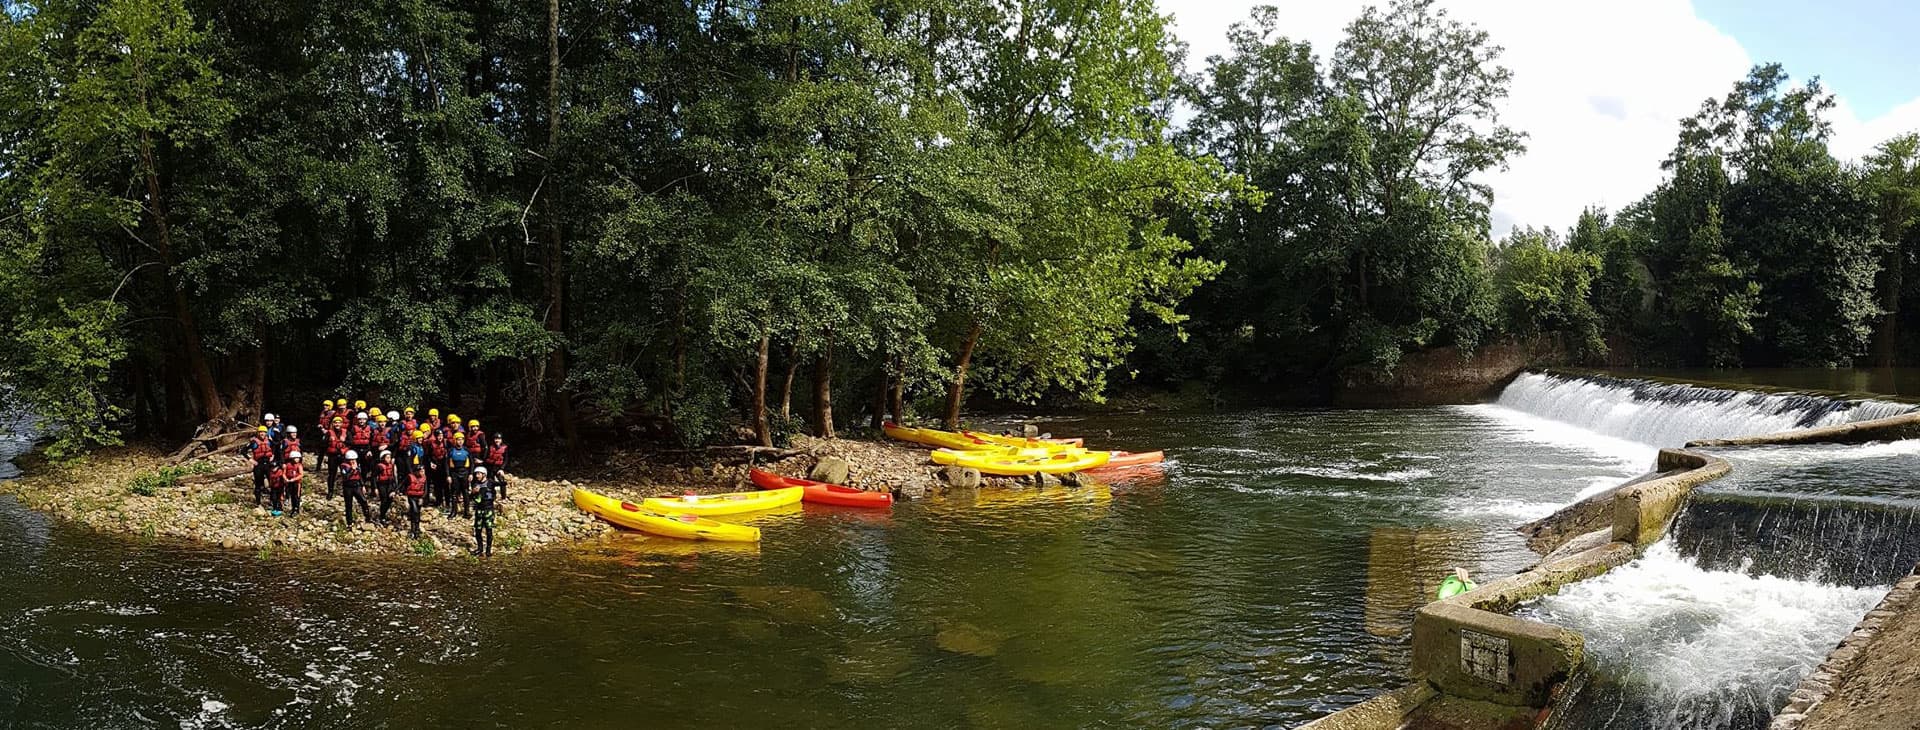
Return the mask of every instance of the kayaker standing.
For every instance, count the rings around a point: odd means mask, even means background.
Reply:
[[[285,460],[279,468],[279,472],[282,491],[288,500],[287,505],[289,509],[287,514],[296,515],[300,513],[302,485],[304,474],[303,454],[297,449],[289,451]],[[276,493],[274,508],[277,514],[281,510],[280,493]]]
[[[477,467],[472,472],[470,481],[472,485],[468,501],[472,502],[474,546],[475,555],[490,556],[493,542],[493,521],[495,502],[490,488],[486,486],[489,471],[484,467]]]
[[[387,451],[381,451],[375,470],[375,482],[379,497],[379,510],[380,520],[383,524],[387,523],[390,511],[395,501],[399,475],[393,455]]]
[[[427,479],[424,466],[416,464],[411,469],[407,477],[406,492],[408,515],[410,526],[410,536],[416,539],[420,537],[420,524],[422,504],[425,498]]]
[[[364,521],[372,522],[371,510],[364,491],[365,477],[358,462],[358,452],[350,450],[345,453],[345,461],[341,468],[341,482],[345,505],[345,521],[348,526],[354,525],[353,510],[356,501],[359,505]]]
[[[297,426],[287,425],[277,451],[282,461],[294,458],[290,454],[302,451],[299,433]]]
[[[267,425],[259,425],[248,449],[252,462],[254,491],[253,507],[259,507],[267,493],[269,477],[276,464],[277,456]]]
[[[284,453],[282,446],[282,440],[284,436],[284,428],[276,414],[266,412],[262,417],[262,425],[266,426],[269,439],[273,444],[276,455]]]
[[[469,449],[475,461],[482,464],[486,463],[487,453],[490,445],[487,439],[487,434],[481,429],[479,420],[475,419],[467,422],[466,432]]]
[[[503,500],[507,498],[507,485],[505,468],[507,457],[507,447],[504,442],[502,434],[496,433],[492,435],[492,444],[486,453],[484,462],[488,469],[490,486],[498,492],[498,499]]]
[[[335,497],[335,487],[340,471],[344,464],[344,456],[347,450],[347,431],[342,417],[334,416],[327,431],[326,442],[326,469],[327,499]]]
[[[365,411],[356,413],[353,424],[350,428],[347,448],[365,456],[371,459],[373,452],[369,450],[372,445],[372,429]]]
[[[448,452],[447,466],[451,481],[451,489],[458,503],[449,508],[449,516],[456,512],[463,516],[470,516],[470,507],[469,485],[474,465],[470,452],[466,447],[464,434],[457,432],[451,435],[451,445]]]
[[[448,491],[449,480],[447,460],[449,451],[448,444],[444,431],[432,430],[426,437],[426,445],[428,460],[428,474],[433,496],[433,504],[445,510],[450,505],[454,498]]]

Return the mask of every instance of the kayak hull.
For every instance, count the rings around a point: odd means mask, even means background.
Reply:
[[[1156,450],[1149,452],[1134,452],[1114,451],[1107,463],[1098,468],[1105,469],[1114,469],[1155,464],[1163,462],[1165,457],[1163,451]]]
[[[788,477],[757,469],[749,472],[753,483],[763,489],[802,488],[802,501],[807,503],[860,508],[889,508],[893,503],[893,495],[882,492],[870,492],[849,487],[793,477]]]
[[[804,489],[796,486],[779,489],[750,492],[741,492],[685,497],[659,497],[644,499],[642,506],[661,512],[691,514],[703,516],[729,515],[766,510],[798,503],[804,495]]]
[[[924,445],[936,448],[945,448],[959,450],[975,450],[991,448],[996,445],[957,433],[933,429],[901,426],[893,423],[885,423],[882,431],[890,438]]]
[[[761,536],[759,528],[716,521],[693,515],[668,513],[611,498],[576,487],[572,494],[573,502],[581,509],[619,527],[671,538],[731,542],[758,542]]]
[[[1060,474],[1097,468],[1105,464],[1111,457],[1111,452],[1101,451],[1070,451],[1043,457],[1030,457],[993,453],[957,453],[942,457],[936,452],[936,463],[941,459],[952,459],[948,463],[977,469],[983,473],[996,476],[1029,476],[1037,473]]]

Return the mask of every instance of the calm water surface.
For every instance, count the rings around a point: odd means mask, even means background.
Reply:
[[[1402,684],[1412,612],[1454,565],[1497,576],[1531,562],[1510,526],[1640,471],[1653,452],[1493,406],[1387,411],[1283,411],[1235,414],[1106,416],[1051,425],[1105,447],[1167,449],[1171,464],[1102,488],[992,491],[900,505],[890,515],[808,507],[762,517],[763,544],[735,549],[630,536],[535,557],[487,562],[294,558],[106,536],[68,526],[0,500],[0,726],[414,727],[423,725],[793,727],[1289,726]]]

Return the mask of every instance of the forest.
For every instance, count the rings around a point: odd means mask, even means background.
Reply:
[[[0,0],[0,341],[0,379],[10,405],[36,414],[55,457],[136,436],[182,437],[205,424],[230,424],[345,394],[389,404],[457,403],[522,436],[578,451],[583,441],[640,435],[666,443],[775,442],[887,418],[958,421],[967,402],[1097,401],[1113,390],[1202,386],[1253,400],[1296,394],[1356,368],[1390,371],[1409,353],[1522,339],[1552,342],[1567,361],[1599,364],[1844,366],[1911,362],[1920,343],[1901,326],[1920,285],[1904,278],[1920,204],[1920,137],[1899,136],[1860,161],[1829,152],[1831,93],[1764,64],[1679,124],[1661,185],[1634,205],[1493,237],[1486,173],[1525,153],[1526,134],[1499,121],[1510,80],[1497,41],[1425,0],[1396,0],[1364,11],[1329,50],[1289,40],[1281,11],[1263,7],[1230,30],[1228,54],[1193,59],[1152,0],[656,0],[652,2]]]

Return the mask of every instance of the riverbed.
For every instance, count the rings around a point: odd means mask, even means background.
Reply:
[[[93,532],[51,520],[0,497],[0,719],[24,726],[336,727],[449,725],[736,726],[990,727],[1294,725],[1403,683],[1411,615],[1455,565],[1489,578],[1518,570],[1533,560],[1511,526],[1642,471],[1653,450],[1492,405],[1430,409],[1114,415],[1048,424],[1111,448],[1166,448],[1170,463],[1096,488],[982,491],[899,505],[888,515],[807,506],[757,518],[766,535],[760,547],[707,546],[630,536],[508,561],[367,559],[260,554]]]

